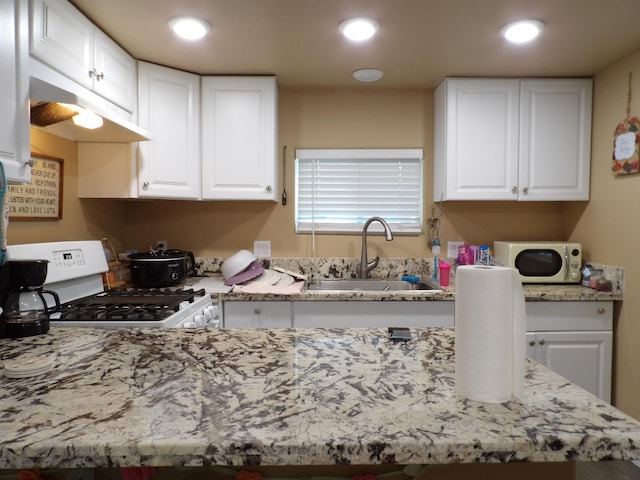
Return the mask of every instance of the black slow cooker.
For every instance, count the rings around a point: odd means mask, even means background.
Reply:
[[[130,260],[131,278],[132,284],[137,287],[148,288],[166,287],[178,285],[188,276],[193,275],[195,270],[195,262],[193,252],[178,250],[167,250],[165,251],[154,251],[147,253],[136,253],[128,255]]]

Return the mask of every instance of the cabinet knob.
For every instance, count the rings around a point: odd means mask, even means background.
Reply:
[[[88,72],[90,78],[92,78],[98,74],[97,70],[94,68]]]
[[[535,340],[534,342],[533,340],[529,342],[530,347],[531,346],[535,346]]]
[[[604,314],[606,311],[607,310],[603,307],[599,307],[601,308],[598,308],[598,313],[600,314]]]
[[[272,187],[269,185],[266,187],[266,191],[270,193],[272,191]]]
[[[259,308],[255,308],[254,311],[254,313],[258,315],[259,314],[261,313],[261,309]]]
[[[512,188],[512,192],[513,194],[517,194],[518,190],[516,186],[513,186]]]
[[[142,186],[143,188],[143,190],[147,190],[150,185],[151,184],[147,181],[145,181]]]
[[[104,79],[104,74],[103,72],[97,73],[96,71],[96,79],[99,81]]]
[[[543,339],[539,341],[540,346],[541,345],[545,345],[546,341]]]
[[[527,195],[528,193],[528,187],[524,187],[522,191],[524,195]]]
[[[30,157],[25,163],[25,165],[29,166],[29,167],[33,168],[35,164],[35,161]]]

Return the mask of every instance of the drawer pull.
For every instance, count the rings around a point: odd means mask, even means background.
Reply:
[[[604,307],[600,307],[598,310],[599,315],[600,314],[604,314],[606,310]]]
[[[540,346],[541,345],[545,345],[546,341],[543,339],[539,341]]]
[[[254,313],[258,315],[259,314],[261,313],[261,309],[259,308],[255,308],[254,311]]]
[[[530,347],[531,346],[535,346],[535,340],[534,342],[533,340],[529,342]]]

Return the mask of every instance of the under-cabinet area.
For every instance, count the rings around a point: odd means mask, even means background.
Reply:
[[[611,388],[613,344],[613,301],[527,301],[526,305],[527,339],[527,356],[541,363],[607,402],[611,401]],[[346,328],[382,327],[455,327],[455,302],[442,300],[408,301],[323,301],[223,301],[224,328]]]

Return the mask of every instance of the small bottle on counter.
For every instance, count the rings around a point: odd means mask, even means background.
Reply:
[[[600,269],[592,268],[590,279],[590,286],[593,290],[597,288],[598,281],[603,280],[603,275],[604,273],[602,269]]]
[[[591,274],[591,270],[592,268],[590,264],[585,264],[581,272],[582,274],[582,279],[581,283],[583,287],[590,287],[591,285],[590,280]]]

